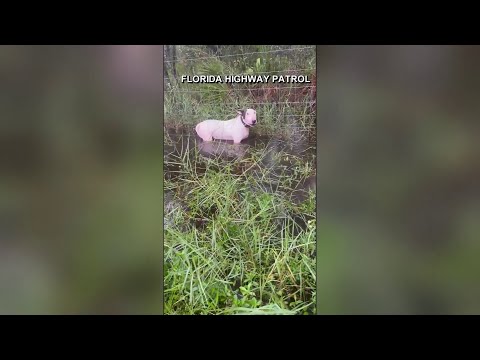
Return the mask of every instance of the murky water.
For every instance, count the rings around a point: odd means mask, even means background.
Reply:
[[[165,136],[164,151],[164,169],[165,179],[175,181],[180,169],[179,158],[195,164],[195,171],[199,174],[205,173],[206,167],[202,166],[205,159],[217,159],[218,172],[222,166],[231,166],[236,175],[248,174],[254,178],[259,187],[256,191],[277,194],[297,204],[307,200],[311,191],[316,192],[316,173],[315,169],[316,159],[316,144],[308,141],[308,137],[302,137],[291,140],[285,140],[275,137],[254,135],[238,144],[228,141],[203,142],[193,131],[168,129]],[[169,222],[168,217],[172,210],[181,206],[174,198],[173,194],[165,191],[165,206],[166,226]],[[293,216],[294,221],[302,228],[306,228],[308,219]]]

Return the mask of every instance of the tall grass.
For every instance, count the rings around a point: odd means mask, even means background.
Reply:
[[[299,162],[291,176],[274,175],[273,170],[259,165],[267,154],[263,151],[253,151],[241,160],[230,161],[220,158],[207,159],[198,154],[194,147],[175,156],[171,155],[166,159],[166,166],[171,169],[165,179],[165,190],[172,198],[165,208],[166,220],[164,246],[165,260],[164,264],[165,314],[315,314],[316,275],[315,270],[315,196],[312,191],[306,200],[300,203],[292,201],[293,182],[299,181],[314,171],[309,163]],[[265,187],[274,183],[276,191],[265,191]]]
[[[178,46],[178,58],[176,62],[169,62],[165,65],[167,76],[164,100],[166,127],[178,127],[190,126],[199,121],[207,118],[225,120],[235,117],[237,109],[256,108],[259,124],[255,129],[258,134],[287,135],[292,121],[286,121],[290,118],[304,130],[315,131],[315,70],[315,48],[287,51],[293,47],[271,46],[219,46],[217,54],[213,54],[204,46]],[[226,83],[204,84],[181,83],[181,75],[236,75],[238,74],[263,75],[307,75],[312,82],[310,84],[266,83],[224,84]],[[285,49],[283,52],[268,52]],[[176,77],[172,72],[175,65]]]

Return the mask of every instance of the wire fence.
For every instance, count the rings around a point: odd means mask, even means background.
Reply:
[[[285,114],[278,116],[280,118],[289,117],[296,118],[294,117],[303,118],[309,118],[316,117],[316,114],[311,114]],[[176,116],[181,117],[198,115],[194,113],[187,114],[189,113],[171,113],[168,115],[172,116]]]
[[[293,86],[285,87],[287,86],[273,87],[264,87],[250,88],[228,89],[218,89],[214,88],[210,89],[210,91],[215,92],[222,92],[239,91],[243,91],[274,90],[284,90],[303,89],[314,88],[317,86],[313,85],[308,85],[304,86]],[[196,90],[170,89],[165,90],[168,92],[187,93],[198,93],[205,92],[202,90]]]
[[[242,53],[223,55],[216,55],[201,57],[188,58],[184,59],[172,60],[165,60],[164,63],[169,63],[179,61],[196,61],[209,59],[213,58],[217,59],[219,58],[223,58],[239,56],[243,56],[259,54],[263,54],[283,52],[294,51],[309,50],[313,50],[317,48],[314,46],[306,46],[308,47],[303,47],[287,49],[282,49],[270,50],[258,52],[252,52]]]
[[[193,57],[194,53],[205,53],[211,50],[201,46],[184,46],[176,59],[165,59],[165,68],[168,73],[165,89],[165,123],[188,124],[203,118],[213,118],[222,119],[236,109],[245,108],[254,108],[260,118],[268,120],[264,123],[273,131],[286,123],[281,119],[288,119],[302,123],[306,129],[316,125],[316,106],[315,55],[313,46],[297,47],[259,51],[237,51],[245,48],[222,48],[223,54]],[[232,76],[261,76],[271,74],[282,76],[294,74],[302,75],[302,71],[309,81],[295,82],[295,78],[289,81],[273,82],[271,77],[264,76],[265,81],[254,82],[245,80],[238,82],[181,82],[182,75],[210,75],[223,77],[227,73]],[[279,57],[267,56],[275,53],[280,53]],[[246,55],[261,55],[249,59]],[[228,60],[243,57],[240,61]],[[236,49],[236,53],[227,53]]]

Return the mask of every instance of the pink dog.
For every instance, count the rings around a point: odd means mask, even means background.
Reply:
[[[256,110],[251,109],[241,111],[237,111],[237,117],[226,121],[214,120],[206,120],[198,124],[195,129],[200,138],[204,141],[209,142],[214,139],[221,140],[233,140],[234,144],[238,144],[249,136],[249,128],[256,124]]]

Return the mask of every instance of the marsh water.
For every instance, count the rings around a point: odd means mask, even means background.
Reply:
[[[263,136],[252,134],[240,144],[235,144],[231,141],[223,141],[203,142],[193,131],[185,130],[166,129],[164,148],[164,175],[166,180],[175,181],[182,162],[188,161],[196,165],[195,170],[199,176],[206,171],[206,167],[202,165],[206,159],[215,159],[214,171],[222,171],[223,166],[232,167],[235,174],[240,175],[247,173],[252,176],[259,187],[258,191],[277,194],[296,204],[300,204],[308,198],[311,193],[316,191],[315,161],[316,153],[316,144],[304,137],[293,140],[270,136]],[[165,191],[165,225],[168,226],[170,210],[181,205],[175,199],[171,192]],[[306,227],[306,220],[294,216],[294,221],[302,228]]]

